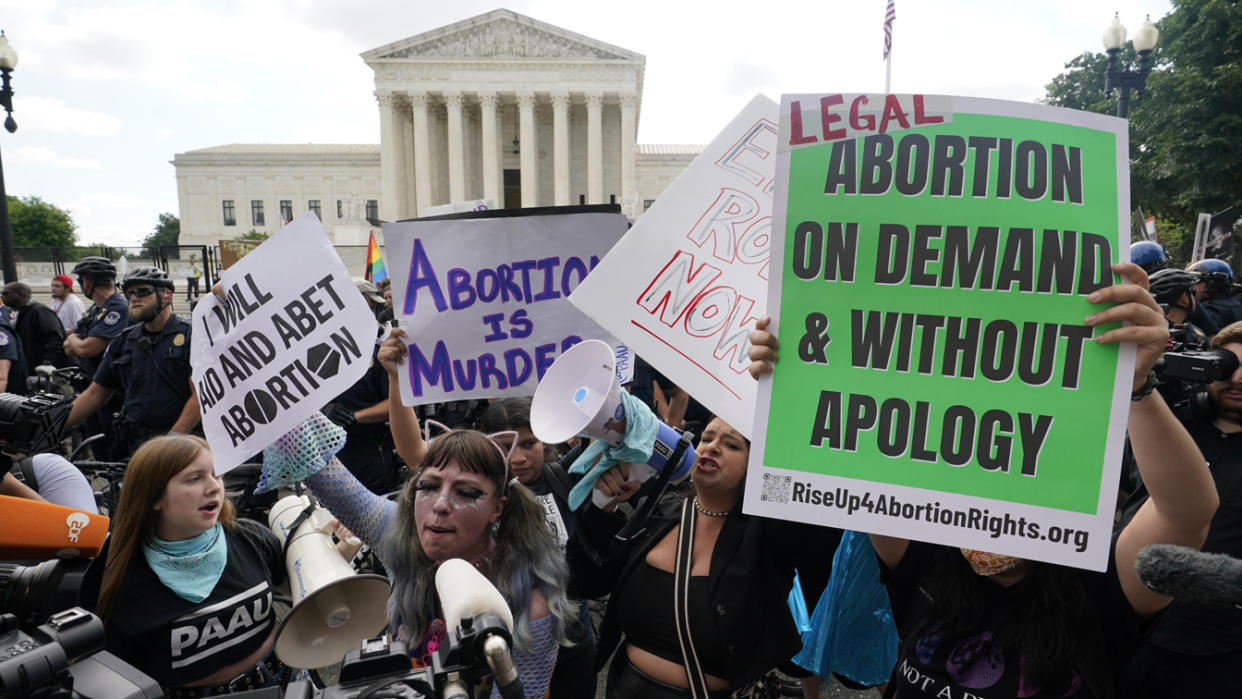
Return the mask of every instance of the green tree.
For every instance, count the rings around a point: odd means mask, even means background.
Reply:
[[[1131,202],[1158,216],[1160,240],[1169,241],[1173,257],[1187,260],[1198,212],[1216,212],[1242,203],[1242,50],[1242,4],[1236,0],[1173,0],[1173,11],[1156,23],[1161,33],[1144,97],[1130,104]],[[1102,96],[1106,55],[1087,52],[1066,64],[1066,70],[1047,86],[1046,102],[1053,105],[1115,114],[1115,99]],[[1121,59],[1136,58],[1128,45]]]
[[[179,244],[180,225],[178,217],[170,213],[160,213],[155,229],[143,240],[144,256],[155,257],[161,246],[175,246]]]
[[[248,240],[263,241],[269,238],[270,234],[258,231],[252,228],[246,233],[240,236],[239,240]]]
[[[34,195],[23,198],[8,196],[7,200],[13,243],[14,247],[72,247],[76,241],[75,225],[68,211],[46,202]]]

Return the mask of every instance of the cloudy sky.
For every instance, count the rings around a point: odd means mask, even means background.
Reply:
[[[9,195],[35,195],[72,211],[81,243],[136,244],[153,228],[160,212],[178,212],[172,156],[188,150],[230,143],[378,143],[378,116],[371,74],[359,53],[501,7],[492,2],[411,0],[123,1],[0,0],[0,24],[20,58],[14,75],[16,134],[0,133],[5,185]],[[605,3],[576,0],[509,0],[506,8],[645,55],[647,60],[638,142],[705,144],[758,91],[777,99],[782,92],[883,91],[882,26],[886,0],[776,0],[764,3],[639,0]],[[1083,50],[1101,51],[1101,33],[1117,10],[1132,34],[1148,12],[1156,20],[1170,11],[1168,0],[896,0],[892,91],[952,94],[1030,101],[1043,97],[1045,84]]]

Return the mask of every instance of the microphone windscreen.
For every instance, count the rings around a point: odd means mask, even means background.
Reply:
[[[95,557],[103,546],[109,528],[109,518],[68,507],[16,497],[0,496],[0,559],[39,559],[85,557]]]
[[[1204,553],[1190,548],[1167,544],[1154,544],[1141,549],[1136,556],[1136,567],[1140,580],[1152,590],[1181,600],[1216,606],[1242,606],[1242,560],[1223,554]]]
[[[435,577],[436,587],[440,600],[446,626],[450,632],[459,628],[461,619],[485,612],[497,615],[505,624],[507,629],[512,633],[513,623],[512,612],[496,587],[471,564],[461,559],[451,559],[441,563]]]

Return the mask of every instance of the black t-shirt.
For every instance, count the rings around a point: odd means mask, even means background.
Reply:
[[[239,518],[235,532],[225,529],[228,551],[226,567],[208,598],[197,604],[181,598],[159,580],[139,550],[135,552],[106,625],[107,649],[158,681],[162,687],[177,686],[197,681],[249,656],[262,646],[276,623],[272,608],[272,588],[286,579],[280,542],[270,530],[255,522]]]
[[[898,661],[892,680],[894,699],[949,697],[956,699],[996,699],[1018,697],[1025,699],[1084,699],[1095,696],[1088,687],[1105,682],[1115,685],[1138,640],[1139,620],[1122,591],[1111,559],[1108,572],[1075,571],[1092,605],[1095,628],[1079,628],[1080,639],[1095,639],[1094,652],[1081,654],[1075,663],[1068,691],[1044,692],[1023,673],[1024,654],[1004,651],[997,638],[999,624],[1018,603],[1023,582],[1007,587],[997,584],[983,585],[988,615],[979,619],[974,631],[945,638],[940,624],[930,617],[931,609],[925,587],[928,572],[935,566],[965,564],[957,550],[911,541],[898,567],[890,572],[880,564],[902,639]],[[1089,682],[1084,675],[1098,678]]]
[[[1224,434],[1209,421],[1203,419],[1183,422],[1207,462],[1219,496],[1219,504],[1202,547],[1201,551],[1242,557],[1242,433]],[[1220,606],[1209,606],[1175,598],[1156,620],[1149,641],[1158,647],[1177,652],[1199,655],[1218,654],[1242,649],[1242,609]],[[1125,505],[1122,521],[1127,523],[1149,495],[1141,483]]]

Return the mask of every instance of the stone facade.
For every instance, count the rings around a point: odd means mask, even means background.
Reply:
[[[506,10],[497,10],[362,53],[363,60],[373,69],[380,120],[380,145],[230,145],[187,152],[175,156],[184,243],[197,244],[238,237],[252,228],[270,233],[280,225],[280,202],[291,202],[294,217],[308,210],[310,201],[320,201],[321,220],[338,245],[365,244],[367,227],[360,217],[393,221],[421,215],[431,206],[488,198],[505,208],[617,201],[627,215],[638,217],[702,148],[695,146],[639,146],[636,142],[645,57]],[[263,225],[254,225],[253,205],[261,200],[265,215]],[[233,201],[235,225],[225,225],[226,201]],[[369,203],[373,217],[358,212]],[[342,200],[342,217],[337,218],[336,201]]]

